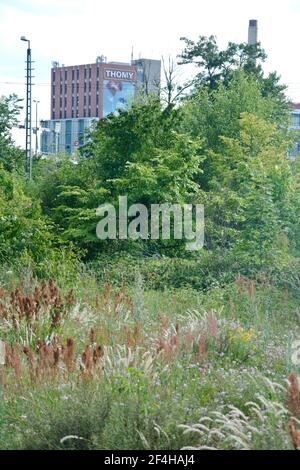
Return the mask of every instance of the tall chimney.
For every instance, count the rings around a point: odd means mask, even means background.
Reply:
[[[257,44],[258,40],[258,31],[257,20],[251,20],[249,21],[248,38],[248,43],[249,45],[253,45]]]

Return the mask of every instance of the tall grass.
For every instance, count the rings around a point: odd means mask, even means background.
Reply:
[[[5,363],[1,371],[0,448],[51,449],[178,449],[186,447],[205,448],[297,448],[299,436],[299,387],[289,353],[291,338],[289,332],[292,325],[295,332],[299,326],[298,299],[286,289],[280,289],[265,279],[253,281],[239,277],[230,285],[205,292],[190,289],[172,290],[159,293],[145,290],[145,285],[138,275],[132,288],[98,285],[89,272],[71,285],[63,286],[51,279],[42,282],[29,274],[19,282],[16,275],[11,283],[9,272],[8,281],[3,282],[0,292],[0,338],[5,346]]]

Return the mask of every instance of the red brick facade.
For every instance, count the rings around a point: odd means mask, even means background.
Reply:
[[[135,86],[135,94],[137,91],[137,67],[129,64],[107,63],[96,63],[76,66],[65,66],[53,68],[51,70],[51,119],[61,119],[84,118],[103,118],[103,94],[104,80],[109,80],[125,82],[128,81],[133,82]]]

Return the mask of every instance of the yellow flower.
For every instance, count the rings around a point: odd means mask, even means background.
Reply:
[[[243,327],[238,327],[233,330],[229,336],[229,341],[232,342],[239,341],[243,343],[248,343],[256,339],[256,335],[254,329],[252,328],[247,331],[245,331]]]

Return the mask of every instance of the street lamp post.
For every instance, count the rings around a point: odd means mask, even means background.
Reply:
[[[35,132],[36,136],[35,149],[35,155],[37,155],[38,151],[38,104],[41,102],[37,100],[33,100],[36,106],[36,123]]]
[[[19,40],[27,42],[27,49],[26,72],[26,118],[25,122],[26,138],[25,144],[26,152],[26,163],[27,169],[29,176],[29,180],[33,179],[32,178],[32,150],[31,146],[32,142],[31,143],[32,135],[32,67],[31,52],[30,41],[24,35]]]

